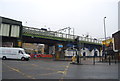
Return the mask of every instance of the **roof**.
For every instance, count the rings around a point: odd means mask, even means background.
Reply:
[[[6,49],[12,49],[21,50],[25,50],[23,48],[19,48],[9,47],[0,47],[1,50],[1,48]]]

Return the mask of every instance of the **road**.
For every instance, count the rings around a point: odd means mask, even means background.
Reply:
[[[50,59],[31,59],[30,61],[26,61],[12,60],[3,60],[2,63],[2,78],[5,79],[118,79],[118,64],[111,63],[113,64],[109,65],[107,64],[109,63],[97,63],[94,65],[90,63],[86,64],[85,65],[85,61],[83,65],[80,65],[70,64],[70,61],[54,61]]]

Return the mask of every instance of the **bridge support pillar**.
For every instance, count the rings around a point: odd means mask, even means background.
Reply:
[[[55,54],[55,46],[53,45],[51,46],[49,46],[49,54]]]
[[[49,45],[45,44],[44,52],[45,54],[49,54]]]
[[[63,60],[64,58],[64,57],[63,44],[56,44],[55,47],[55,60]]]
[[[53,45],[49,45],[45,44],[45,53],[48,54],[55,54],[55,46]]]
[[[17,45],[18,47],[22,47],[22,41],[20,40],[18,40],[18,44]]]

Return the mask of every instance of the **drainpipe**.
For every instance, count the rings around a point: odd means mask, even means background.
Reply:
[[[113,44],[113,50],[114,52],[118,52],[118,50],[115,50],[115,43],[114,38],[112,38]],[[116,54],[114,55],[115,57],[115,65],[116,63]],[[118,54],[118,56],[119,56],[119,55]]]
[[[118,50],[115,50],[115,45],[114,41],[115,43],[114,38],[112,38],[113,42],[113,50],[114,52],[118,52]]]

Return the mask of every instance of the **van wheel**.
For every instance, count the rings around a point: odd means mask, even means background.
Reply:
[[[29,61],[29,57],[28,59],[25,60],[28,61]]]
[[[4,56],[3,55],[2,60],[6,60],[6,56]]]
[[[23,57],[20,59],[23,61],[26,59]]]

